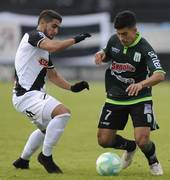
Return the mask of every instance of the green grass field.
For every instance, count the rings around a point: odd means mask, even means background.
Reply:
[[[101,153],[114,150],[110,149],[103,149],[98,146],[96,136],[99,113],[102,105],[105,99],[104,86],[102,83],[90,83],[90,91],[86,91],[76,94],[62,90],[51,85],[48,85],[48,93],[56,97],[72,110],[72,117],[60,141],[54,149],[53,155],[56,162],[60,165],[64,172],[64,175],[55,175],[47,174],[43,168],[36,160],[38,152],[36,152],[33,156],[30,163],[30,170],[15,170],[11,163],[19,156],[26,141],[29,135],[35,128],[26,117],[16,111],[13,107],[11,101],[11,95],[12,83],[4,83],[0,82],[0,113],[1,117],[0,124],[0,180],[56,180],[54,179],[63,180],[109,180],[113,179],[120,180],[150,180],[154,179],[165,180],[170,180],[170,142],[169,144],[170,136],[169,130],[170,122],[170,82],[163,83],[154,87],[153,94],[155,105],[155,112],[160,126],[160,130],[153,132],[151,136],[157,146],[157,153],[164,170],[164,175],[161,177],[155,177],[150,175],[147,163],[143,155],[140,151],[137,152],[132,165],[127,169],[123,171],[117,176],[113,176],[109,177],[105,176],[100,176],[96,173],[95,166],[96,159]],[[133,138],[133,130],[131,122],[130,120],[125,130],[121,134],[129,138]],[[121,156],[122,151],[115,151]]]

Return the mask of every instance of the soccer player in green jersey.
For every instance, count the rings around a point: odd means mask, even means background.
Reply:
[[[131,163],[137,147],[137,145],[147,158],[151,173],[154,175],[162,175],[163,171],[160,163],[156,155],[156,148],[154,142],[150,140],[150,132],[158,128],[153,111],[152,100],[151,87],[164,80],[165,76],[165,73],[161,66],[160,61],[154,50],[151,46],[140,34],[137,30],[136,23],[136,15],[130,11],[124,11],[117,14],[114,23],[114,27],[116,30],[116,34],[112,35],[107,44],[106,48],[100,51],[95,54],[95,63],[98,65],[105,62],[109,62],[109,66],[106,70],[105,77],[105,84],[107,97],[101,115],[98,126],[98,141],[99,145],[105,148],[112,148],[125,150],[122,157],[122,164],[123,168],[127,168]],[[117,130],[123,130],[128,120],[130,114],[133,123],[135,140],[129,140],[117,134]]]

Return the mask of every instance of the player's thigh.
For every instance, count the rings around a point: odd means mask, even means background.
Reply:
[[[47,100],[44,106],[42,113],[42,117],[44,121],[49,121],[56,116],[59,115],[63,114],[68,113],[70,114],[70,110],[67,108],[59,101],[55,98],[51,96],[48,95],[47,98]]]
[[[151,131],[152,130],[158,129],[158,125],[155,119],[155,116],[153,110],[153,105],[152,101],[145,101],[147,102],[143,102],[135,104],[130,106],[130,113],[132,120],[134,128],[139,127],[150,127]]]
[[[126,106],[122,105],[115,105],[107,103],[106,102],[101,112],[101,114],[98,125],[98,128],[105,129],[119,130],[123,130],[128,120],[128,113],[129,115],[128,108]]]
[[[24,113],[25,114],[29,117],[31,118],[32,116],[32,120],[34,120],[38,118],[42,112],[43,109],[47,101],[46,97],[48,96],[45,93],[38,91],[35,90],[33,91],[28,92],[21,96],[18,96],[14,95],[13,100],[14,107],[20,112]]]
[[[31,91],[18,98],[21,101],[18,101],[15,105],[18,111],[22,112],[27,115],[32,122],[33,123],[40,129],[42,130],[46,129],[47,126],[49,122],[52,118],[52,113],[54,109],[58,106],[62,104],[62,103],[53,97],[43,92],[39,91]]]

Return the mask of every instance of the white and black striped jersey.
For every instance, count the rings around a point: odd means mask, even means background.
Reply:
[[[39,46],[42,41],[42,40],[47,37],[42,32],[35,30],[25,34],[22,39],[18,48],[15,59],[15,67],[16,83],[15,90],[17,95],[23,95],[25,92],[33,90],[43,90],[43,89],[45,82],[45,78],[47,71],[47,69],[51,68],[55,68],[54,67],[50,59],[50,56],[48,51],[39,48]]]

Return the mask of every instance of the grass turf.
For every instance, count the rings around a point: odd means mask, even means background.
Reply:
[[[138,180],[149,179],[170,180],[170,159],[169,152],[170,146],[169,142],[170,136],[169,130],[170,122],[169,116],[170,100],[170,83],[168,82],[155,86],[153,90],[153,94],[156,116],[160,126],[160,130],[153,132],[151,137],[157,146],[157,153],[164,170],[164,175],[161,177],[155,177],[150,175],[146,160],[140,151],[137,152],[132,165],[128,169],[124,170],[117,176],[110,177],[104,176],[100,176],[96,173],[95,166],[95,162],[97,158],[102,152],[113,151],[121,155],[123,151],[117,151],[110,149],[103,149],[98,146],[96,136],[98,120],[101,108],[105,99],[104,84],[91,82],[90,85],[90,91],[84,91],[80,93],[73,93],[57,88],[50,84],[48,86],[48,93],[56,97],[68,107],[71,109],[72,117],[61,139],[54,149],[53,155],[55,160],[64,171],[64,175],[56,175],[48,174],[36,160],[38,152],[35,153],[31,159],[30,166],[30,170],[17,170],[12,166],[12,162],[19,156],[29,135],[35,128],[25,116],[15,111],[12,105],[11,98],[12,83],[4,83],[0,82],[0,112],[1,116],[0,125],[0,180],[50,180],[54,179],[69,180],[107,180],[111,179],[122,180]],[[133,138],[133,130],[131,121],[129,121],[125,130],[119,133],[129,138]]]

